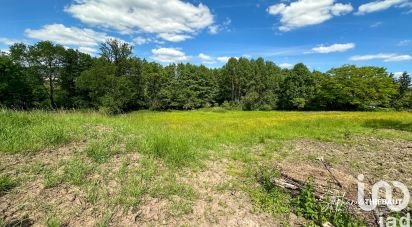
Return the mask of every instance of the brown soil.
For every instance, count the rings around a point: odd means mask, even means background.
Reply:
[[[281,221],[269,214],[263,213],[256,209],[247,194],[232,187],[228,190],[221,186],[231,183],[234,176],[227,173],[229,162],[225,160],[215,160],[206,162],[205,167],[198,171],[194,171],[190,169],[179,171],[177,177],[178,182],[191,186],[197,195],[195,199],[191,199],[175,197],[171,199],[153,198],[149,196],[144,196],[139,206],[134,208],[125,208],[106,201],[97,200],[94,204],[89,201],[87,193],[87,188],[64,183],[52,188],[45,188],[43,176],[30,169],[31,165],[54,166],[62,160],[68,160],[83,150],[86,144],[70,144],[61,148],[48,150],[32,154],[0,154],[0,173],[16,176],[25,175],[23,183],[5,195],[0,197],[0,220],[14,224],[24,220],[23,224],[38,226],[44,226],[48,218],[54,215],[64,218],[63,223],[68,226],[94,226],[105,220],[112,226],[178,226],[182,225],[195,226],[279,226]],[[284,159],[275,164],[281,168],[282,173],[304,182],[310,177],[314,178],[316,184],[326,188],[335,183],[332,174],[341,183],[349,198],[354,199],[356,187],[356,176],[362,173],[374,183],[378,180],[399,181],[411,186],[412,182],[412,142],[397,140],[386,140],[370,138],[360,138],[352,143],[343,144],[306,140],[293,141],[284,148],[287,154]],[[109,200],[115,196],[120,187],[117,174],[124,158],[130,159],[131,168],[137,167],[140,156],[138,153],[117,154],[106,163],[98,166],[98,170],[88,176],[88,180],[97,184],[100,192],[108,195]],[[173,201],[188,203],[188,210],[181,214],[173,213]],[[331,170],[331,175],[325,168],[318,158],[322,158]],[[289,222],[299,218],[291,214]]]

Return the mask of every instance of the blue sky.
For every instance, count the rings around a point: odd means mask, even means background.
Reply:
[[[363,1],[347,0],[244,0],[240,1],[220,0],[186,1],[174,0],[74,0],[1,0],[0,15],[0,49],[6,50],[8,46],[14,42],[25,42],[31,44],[41,40],[50,40],[68,47],[78,48],[85,53],[97,54],[98,44],[108,38],[118,38],[135,45],[135,55],[165,64],[177,61],[204,64],[210,67],[218,67],[224,64],[228,57],[245,57],[252,58],[263,57],[284,67],[303,62],[313,69],[324,71],[345,64],[385,66],[391,72],[412,71],[412,0],[367,0]]]

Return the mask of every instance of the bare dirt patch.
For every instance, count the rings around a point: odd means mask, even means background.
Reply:
[[[412,187],[412,152],[412,141],[407,141],[394,139],[392,140],[368,137],[366,138],[357,138],[347,143],[340,144],[340,143],[305,140],[294,141],[285,147],[288,151],[285,161],[289,162],[295,165],[298,163],[319,163],[317,159],[322,158],[334,168],[356,177],[360,174],[364,174],[366,178],[374,182],[381,180],[393,181],[396,180],[402,182],[410,187]]]
[[[222,226],[276,226],[278,223],[273,216],[256,211],[251,200],[245,193],[240,190],[219,190],[219,187],[224,184],[230,182],[232,176],[226,174],[227,165],[227,161],[223,160],[217,161],[209,162],[202,172],[188,174],[187,180],[199,194],[200,199],[195,202],[193,206],[193,213],[182,218],[187,221],[188,224],[193,224],[203,226],[217,225]]]
[[[61,173],[69,161],[74,157],[81,158],[86,164],[93,165],[88,159],[80,154],[85,147],[85,144],[74,143],[54,150],[48,150],[32,154],[1,154],[2,162],[1,167],[2,173],[19,177],[23,175],[31,175],[20,182],[18,186],[0,198],[0,219],[7,224],[19,224],[18,227],[23,222],[28,225],[41,226],[46,225],[48,219],[54,217],[58,218],[59,222],[67,226],[92,226],[96,225],[106,218],[114,210],[112,206],[111,202],[119,191],[119,183],[117,178],[117,174],[122,164],[123,160],[128,159],[131,166],[137,166],[140,155],[138,153],[118,154],[112,157],[108,162],[101,165],[94,165],[94,170],[85,180],[86,185],[75,185],[63,182],[49,188],[45,184],[45,179],[42,173],[35,170],[35,166],[39,166],[40,169],[46,169],[51,166],[56,174]],[[95,201],[91,201],[93,196],[96,196]],[[66,163],[61,165],[58,163]]]
[[[373,138],[359,138],[349,143],[339,144],[339,143],[305,140],[293,141],[285,147],[287,156],[278,165],[282,178],[275,180],[274,184],[288,186],[288,179],[296,185],[302,185],[310,179],[312,179],[315,187],[316,194],[321,197],[330,196],[341,196],[354,205],[349,205],[353,212],[364,220],[371,226],[375,226],[377,222],[377,216],[372,212],[362,212],[356,204],[357,198],[357,175],[364,174],[366,178],[365,184],[367,192],[371,189],[370,185],[382,180],[389,181],[399,181],[411,188],[412,179],[410,177],[412,173],[412,143],[408,141],[379,139]],[[403,198],[403,195],[395,190],[394,198]],[[384,209],[387,215],[388,211],[381,207],[380,210]]]
[[[5,174],[9,174],[18,175],[18,171],[25,168],[23,167],[29,167],[37,164],[42,166],[55,164],[60,161],[68,160],[75,154],[81,151],[85,148],[86,144],[84,143],[72,143],[56,149],[47,149],[43,151],[32,153],[26,153],[10,154],[0,153],[0,160],[3,160],[0,164],[0,172]]]
[[[261,213],[255,210],[252,202],[244,192],[238,191],[220,189],[221,185],[225,184],[230,180],[231,176],[225,173],[227,166],[227,162],[223,160],[219,161],[209,161],[203,169],[199,171],[188,170],[178,174],[178,181],[184,184],[190,185],[197,195],[195,200],[188,200],[185,198],[173,197],[172,200],[158,198],[154,198],[147,196],[143,198],[140,206],[135,210],[120,211],[113,216],[112,222],[120,225],[127,226],[133,225],[140,226],[157,226],[161,225],[170,226],[271,226],[276,226],[279,224],[272,215]],[[173,213],[173,206],[188,206],[186,212],[179,214]]]

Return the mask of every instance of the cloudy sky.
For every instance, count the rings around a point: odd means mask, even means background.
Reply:
[[[40,40],[48,40],[89,53],[96,55],[98,51],[98,44],[108,38],[116,38],[134,44],[136,56],[166,64],[174,62],[188,62],[215,67],[221,66],[230,57],[264,58],[273,61],[284,68],[303,61],[311,68],[323,71],[346,64],[385,66],[391,72],[412,71],[412,0],[366,0],[362,1],[348,0],[213,0],[193,1],[171,0],[11,0],[1,0],[0,15],[0,49],[6,50],[9,45],[15,42],[33,43]]]

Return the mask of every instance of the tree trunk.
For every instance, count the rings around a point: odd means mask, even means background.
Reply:
[[[51,108],[53,109],[55,108],[54,95],[54,91],[53,78],[51,74],[49,77],[50,94],[50,100]]]

